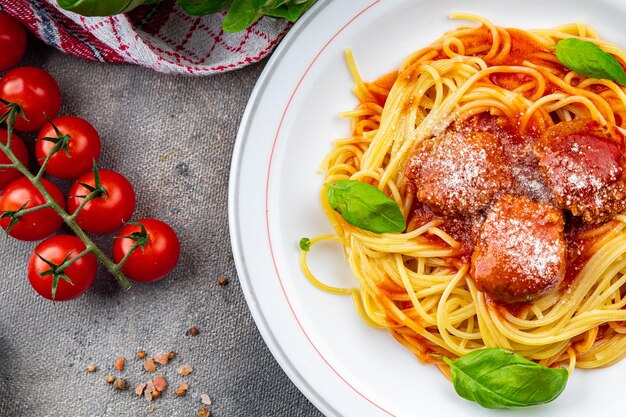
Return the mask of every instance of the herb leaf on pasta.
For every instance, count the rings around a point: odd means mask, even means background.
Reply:
[[[611,80],[622,85],[626,85],[626,74],[623,68],[614,56],[604,51],[595,43],[574,38],[568,38],[558,42],[556,48],[556,55],[560,63],[585,77]]]
[[[362,229],[377,233],[384,233],[403,232],[406,227],[406,221],[397,203],[386,195],[376,187],[359,181],[351,180],[341,180],[330,184],[326,184],[328,202],[335,211],[339,212],[347,222]]]
[[[559,396],[566,386],[569,372],[564,368],[549,368],[528,360],[521,356],[498,348],[487,348],[474,351],[454,361],[444,358],[451,369],[453,382],[456,392],[465,399],[476,402],[485,408],[514,408],[523,407],[550,402]]]

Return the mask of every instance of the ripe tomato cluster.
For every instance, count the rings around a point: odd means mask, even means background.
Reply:
[[[97,261],[92,241],[69,234],[56,234],[65,221],[78,234],[85,236],[84,232],[99,234],[118,232],[113,245],[113,262],[107,268],[118,270],[131,279],[146,282],[155,281],[170,273],[178,262],[181,246],[176,234],[168,224],[155,219],[143,219],[128,223],[134,213],[136,201],[134,188],[127,178],[114,170],[98,169],[97,164],[101,151],[101,139],[97,131],[88,121],[76,116],[57,116],[61,107],[61,92],[55,79],[43,69],[32,67],[18,67],[8,71],[0,79],[0,97],[5,106],[0,109],[0,118],[5,129],[0,129],[0,141],[7,152],[0,151],[0,225],[10,237],[26,241],[41,241],[34,250],[28,263],[28,279],[35,290],[45,298],[61,301],[76,298],[89,289],[96,277]],[[7,70],[18,63],[25,51],[26,37],[23,27],[11,17],[0,11],[0,71]],[[39,169],[36,175],[16,166],[29,167],[29,152],[25,143],[12,129],[22,132],[38,132],[35,139],[34,152]],[[66,197],[50,179],[42,178],[44,174],[73,182]]]

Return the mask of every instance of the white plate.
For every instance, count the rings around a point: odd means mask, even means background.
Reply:
[[[500,26],[510,26],[528,29],[550,27],[574,21],[582,21],[593,26],[605,38],[626,48],[626,4],[621,0],[408,0],[337,0],[318,2],[287,36],[269,62],[254,91],[243,118],[234,152],[231,175],[229,208],[231,235],[236,264],[247,301],[263,337],[283,369],[308,398],[327,416],[383,416],[452,415],[475,416],[511,415],[624,416],[626,412],[623,407],[625,362],[604,370],[575,372],[563,394],[551,404],[511,412],[485,410],[457,396],[452,386],[434,367],[421,364],[385,331],[370,328],[359,319],[349,297],[329,295],[311,286],[301,272],[298,263],[299,238],[332,231],[320,207],[318,196],[323,177],[315,172],[331,145],[331,140],[349,134],[349,122],[336,117],[339,112],[351,109],[357,104],[351,93],[352,81],[344,61],[344,48],[351,48],[364,79],[373,79],[395,68],[406,55],[429,44],[444,32],[467,22],[452,21],[447,18],[449,11],[463,11],[481,14]],[[328,282],[349,285],[356,284],[343,260],[340,247],[330,245],[316,248],[311,255],[314,272]]]

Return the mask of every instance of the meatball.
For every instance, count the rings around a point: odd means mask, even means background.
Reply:
[[[540,168],[546,183],[553,193],[555,201],[559,207],[569,210],[576,216],[582,216],[585,221],[591,223],[599,223],[626,209],[626,183],[624,170],[623,137],[615,128],[602,127],[599,123],[588,119],[580,119],[574,121],[562,122],[548,129],[534,147],[534,152],[539,160]]]
[[[566,269],[566,243],[564,235],[564,219],[562,211],[548,204],[537,203],[524,196],[514,196],[506,194],[497,199],[487,214],[472,254],[470,273],[478,289],[489,295],[492,299],[506,303],[527,302],[538,298],[558,286],[564,278]]]
[[[497,137],[490,133],[465,130],[448,130],[437,137],[422,141],[416,148],[412,157],[408,160],[405,172],[408,179],[416,191],[417,200],[428,205],[433,211],[446,215],[469,215],[478,213],[486,207],[498,192],[508,189],[512,183],[512,177],[503,148]]]

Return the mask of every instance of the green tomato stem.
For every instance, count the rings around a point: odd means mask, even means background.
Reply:
[[[138,249],[138,247],[142,245],[138,242],[137,242],[131,246],[130,250],[126,253],[122,259],[122,260],[115,266],[121,270],[121,269],[128,259],[133,252]]]
[[[14,164],[0,164],[0,169],[11,169],[16,168]]]
[[[94,198],[95,198],[95,194],[93,193],[89,193],[83,200],[76,210],[70,217],[72,220],[76,220],[76,219],[78,215],[82,210],[86,204]]]
[[[28,169],[17,157],[12,151],[10,147],[13,124],[10,116],[7,120],[7,144],[0,143],[0,149],[10,160],[14,168],[24,175],[41,193],[47,202],[43,205],[47,205],[59,215],[78,238],[82,240],[89,252],[94,254],[97,258],[109,271],[116,279],[121,287],[125,290],[132,288],[130,282],[117,265],[93,242],[76,222],[76,212],[73,216],[68,214],[55,200],[42,184],[40,174],[44,171],[41,169],[37,175],[33,175]],[[33,209],[41,209],[41,205]]]
[[[50,159],[55,152],[50,152],[46,157],[40,168],[38,172],[35,176],[34,178],[38,181],[43,177],[45,170],[48,164]]]
[[[70,266],[75,262],[85,256],[93,252],[90,248],[86,248],[86,249],[74,257],[70,259],[69,259],[57,267],[57,272],[60,273],[62,272]]]
[[[50,203],[48,202],[45,203],[38,206],[20,210],[16,213],[15,214],[16,217],[21,217],[27,214],[37,211],[52,207]]]

